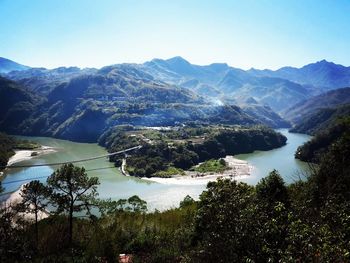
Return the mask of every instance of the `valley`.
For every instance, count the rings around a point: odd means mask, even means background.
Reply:
[[[82,163],[86,169],[89,176],[97,176],[101,183],[98,188],[99,198],[110,198],[117,200],[130,197],[135,194],[147,201],[149,210],[157,209],[163,210],[178,206],[179,202],[183,200],[187,194],[196,199],[197,199],[206,186],[207,180],[192,181],[183,183],[158,183],[130,176],[126,177],[106,158]],[[307,141],[311,137],[292,134],[285,130],[279,130],[283,135],[287,137],[287,145],[275,150],[265,151],[258,151],[249,154],[237,155],[236,158],[244,160],[253,166],[252,175],[245,177],[236,179],[251,184],[255,184],[269,172],[275,169],[281,169],[281,174],[286,182],[293,182],[299,171],[305,171],[306,166],[301,162],[295,161],[293,154],[298,146]],[[55,152],[39,156],[19,163],[25,165],[71,161],[108,153],[104,148],[94,143],[78,143],[57,139],[41,137],[18,137],[21,139],[26,139],[44,145],[52,147],[56,150]],[[41,166],[43,167],[18,168],[6,170],[2,183],[7,194],[17,190],[22,185],[30,180],[39,180],[44,183],[47,178],[57,167]]]
[[[229,0],[216,1],[186,0],[167,1],[157,0],[110,1],[61,0],[0,0],[0,263],[55,262],[72,263],[250,263],[350,262],[350,1],[310,0],[259,1]]]

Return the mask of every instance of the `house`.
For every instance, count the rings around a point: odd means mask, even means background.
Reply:
[[[130,254],[119,254],[119,263],[132,263],[132,255]]]

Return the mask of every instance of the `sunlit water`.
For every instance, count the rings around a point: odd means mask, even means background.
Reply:
[[[152,210],[156,208],[160,210],[178,206],[180,201],[187,195],[197,198],[205,188],[205,185],[171,185],[155,183],[132,177],[126,177],[122,175],[118,168],[113,167],[113,164],[109,162],[107,158],[103,158],[82,163],[80,165],[85,167],[89,176],[97,176],[101,184],[98,186],[99,198],[110,198],[114,199],[127,198],[135,194],[147,201],[149,209]],[[288,139],[287,145],[278,149],[264,152],[259,151],[249,154],[238,155],[235,157],[246,160],[254,167],[251,177],[241,180],[251,184],[256,184],[260,179],[268,174],[271,170],[276,169],[280,172],[286,182],[292,182],[296,177],[297,171],[301,171],[306,168],[306,164],[294,159],[294,153],[297,147],[306,141],[311,137],[306,135],[288,133],[287,130],[280,130]],[[107,154],[106,150],[96,144],[78,143],[58,139],[39,137],[23,137],[47,146],[55,147],[57,152],[39,156],[16,164],[28,165],[36,164],[62,162],[75,160]],[[2,182],[6,193],[16,191],[20,186],[28,181],[36,179],[45,182],[47,177],[58,167],[44,166],[43,167],[21,168],[9,169],[5,171],[5,175]]]

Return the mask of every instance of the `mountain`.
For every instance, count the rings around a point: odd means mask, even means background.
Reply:
[[[155,79],[159,79],[167,83],[177,85],[191,90],[203,96],[214,98],[213,101],[219,99],[223,101],[233,101],[238,97],[253,98],[262,104],[266,104],[274,110],[278,112],[288,107],[317,93],[313,87],[309,88],[289,80],[277,77],[262,76],[240,69],[231,67],[224,63],[216,63],[204,66],[194,65],[180,57],[176,57],[166,60],[156,59],[139,66],[142,70],[152,75]]]
[[[20,64],[8,59],[0,57],[0,74],[5,73],[7,73],[13,71],[20,71],[25,70],[30,68],[30,67],[23,65]]]
[[[225,97],[230,97],[234,99],[239,98],[253,98],[261,104],[267,105],[277,112],[280,112],[285,109],[288,105],[291,106],[300,101],[306,99],[311,96],[311,92],[310,92],[304,87],[298,84],[289,81],[284,79],[276,78],[261,77],[259,78],[252,78],[244,82],[238,83],[236,79],[232,81],[229,81],[225,78],[222,83],[219,84],[224,91]]]
[[[326,108],[333,108],[341,105],[350,103],[350,87],[346,88],[343,88],[330,91],[303,101],[296,104],[282,113],[282,116],[286,119],[290,121],[294,124],[297,124],[308,118],[310,116],[318,111],[318,110]]]
[[[71,79],[78,76],[95,73],[98,69],[89,68],[81,69],[77,67],[60,67],[51,70],[44,68],[32,68],[20,71],[14,71],[10,72],[5,75],[8,78],[17,82],[30,89],[43,95],[46,95],[58,85],[67,82]]]
[[[44,99],[14,82],[10,80],[0,77],[0,129],[12,133],[16,130],[20,123],[30,116],[33,111],[35,111],[35,107],[39,104],[44,101]]]
[[[245,104],[240,104],[240,106],[244,112],[259,122],[271,127],[286,128],[290,127],[290,123],[287,121],[283,119],[276,113],[267,105],[262,105],[258,103],[251,103],[253,102]]]
[[[311,113],[297,123],[289,132],[303,133],[307,134],[314,135],[321,131],[325,130],[334,125],[342,118],[350,116],[350,104],[341,105],[336,107],[330,108],[322,108]]]
[[[323,61],[307,65],[301,68],[285,67],[275,71],[269,70],[260,70],[252,69],[247,71],[229,66],[225,63],[215,63],[203,66],[192,64],[180,56],[167,59],[156,59],[140,64],[122,64],[105,67],[105,69],[111,67],[115,68],[120,67],[128,68],[128,70],[142,72],[159,81],[185,88],[199,95],[209,98],[213,101],[219,100],[228,102],[236,100],[237,97],[253,98],[261,104],[270,106],[272,110],[280,113],[297,103],[311,97],[322,93],[327,90],[350,85],[350,69],[341,65],[337,65],[331,62]],[[97,73],[98,69],[80,69],[75,67],[65,68],[64,67],[51,70],[40,68],[34,68],[29,70],[9,72],[5,76],[22,84],[27,87],[46,95],[55,87],[60,84],[67,82],[75,77]]]
[[[350,85],[350,67],[347,67],[323,60],[315,63],[308,64],[300,68],[288,67],[284,67],[275,71],[267,70],[260,70],[252,69],[248,71],[256,76],[274,77],[286,79],[298,83],[302,85],[309,85],[321,88],[325,90],[335,89],[345,87]]]
[[[262,123],[276,125],[273,121],[268,122],[251,115],[236,105],[214,105],[206,99],[187,89],[168,84],[155,79],[150,75],[129,64],[123,64],[105,67],[91,74],[81,75],[59,84],[46,95],[37,95],[36,100],[27,97],[23,98],[23,102],[26,106],[30,102],[29,112],[22,116],[12,115],[12,119],[19,120],[13,124],[6,119],[1,121],[1,129],[16,134],[51,136],[75,141],[96,142],[99,136],[108,128],[116,125],[127,124],[149,126],[156,126],[175,125],[190,122],[232,124],[253,125]],[[18,89],[24,94],[35,94],[32,90],[16,84]],[[6,105],[6,110],[12,112],[15,105]],[[0,96],[0,103],[6,100],[9,95]],[[10,89],[11,85],[4,85],[4,90]],[[14,81],[6,81],[15,85]],[[279,122],[280,117],[276,116]]]
[[[32,68],[20,71],[13,71],[3,74],[8,78],[14,80],[23,92],[35,97],[34,101],[22,100],[30,104],[31,114],[19,116],[17,125],[11,125],[10,121],[2,119],[2,128],[15,133],[51,136],[74,140],[95,141],[103,130],[114,125],[127,124],[151,126],[170,125],[190,122],[236,124],[264,124],[273,127],[288,127],[289,123],[282,118],[278,113],[284,114],[284,118],[295,123],[322,107],[332,108],[347,102],[348,95],[331,93],[314,97],[333,85],[339,76],[339,84],[347,82],[347,67],[324,61],[307,65],[299,69],[287,67],[274,71],[244,70],[231,67],[224,63],[218,63],[202,66],[192,64],[181,57],[175,57],[166,60],[156,59],[140,64],[116,64],[97,69],[90,68],[64,67],[54,69]],[[16,113],[12,105],[8,105],[7,111]],[[88,134],[84,139],[79,136],[84,130]],[[315,86],[328,84],[327,88]]]
[[[314,137],[309,141],[305,143],[296,150],[295,157],[298,159],[309,162],[318,163],[322,160],[323,156],[330,148],[333,145],[341,138],[345,136],[349,136],[350,128],[350,119],[348,114],[347,117],[337,121],[333,123],[328,127],[324,129],[317,131]],[[349,155],[346,152],[344,153],[338,153],[344,157]]]

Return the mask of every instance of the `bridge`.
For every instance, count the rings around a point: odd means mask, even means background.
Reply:
[[[88,158],[81,159],[63,162],[48,163],[42,164],[21,165],[16,165],[2,166],[1,168],[7,169],[22,168],[40,167],[45,166],[60,166],[65,164],[85,162],[98,159],[109,157],[128,152],[135,150],[141,149],[143,147],[140,145],[138,146],[132,147],[130,148],[115,152],[109,153],[104,155],[96,156]],[[20,180],[17,180],[5,182],[2,183],[3,185],[20,182],[25,181],[29,181],[47,177],[50,175],[46,176],[45,176],[33,178],[28,178]],[[113,168],[111,167],[105,167],[101,168],[97,168],[85,170],[88,171],[99,170],[104,169]]]

